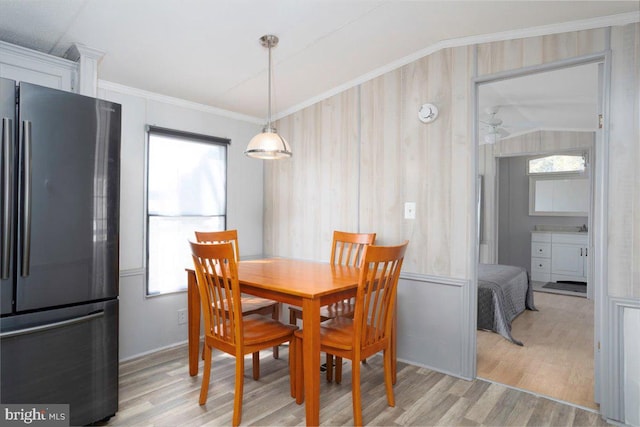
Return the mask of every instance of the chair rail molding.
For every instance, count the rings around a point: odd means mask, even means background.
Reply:
[[[417,282],[424,282],[457,287],[463,287],[469,284],[471,280],[450,277],[433,275],[413,273],[409,272],[401,272],[400,279],[410,280]]]

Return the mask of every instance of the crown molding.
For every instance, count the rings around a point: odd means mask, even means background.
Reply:
[[[280,119],[361,84],[443,49],[467,46],[485,43],[539,36],[569,32],[587,30],[615,26],[620,26],[640,22],[640,11],[639,11],[582,20],[560,23],[494,33],[460,38],[444,40],[372,71],[307,100],[277,114],[273,120]]]
[[[98,79],[98,89],[113,91],[124,94],[144,98],[148,100],[164,103],[179,107],[186,108],[202,112],[245,122],[260,124],[264,124],[264,119],[227,110],[181,99],[127,86],[120,84]]]
[[[0,41],[0,50],[3,54],[8,54],[30,60],[34,60],[40,62],[46,61],[48,63],[57,66],[66,68],[75,71],[77,66],[75,62],[68,59],[58,57],[45,53],[28,48],[12,44],[4,41]]]
[[[72,61],[77,62],[83,57],[85,57],[98,62],[104,57],[105,53],[104,51],[86,46],[80,43],[73,43],[66,51],[63,57]]]

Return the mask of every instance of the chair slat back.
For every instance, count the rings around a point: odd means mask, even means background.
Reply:
[[[363,261],[361,266],[354,318],[355,325],[354,338],[354,348],[364,348],[377,345],[390,336],[392,324],[392,311],[395,304],[396,292],[400,273],[408,241],[398,246],[379,246],[369,245],[364,248]]]
[[[223,342],[233,345],[242,342],[242,310],[236,260],[232,243],[190,243],[200,297],[205,328],[205,334]]]
[[[331,256],[331,263],[336,265],[353,266],[358,266],[362,263],[364,246],[375,244],[376,233],[354,233],[338,231],[334,231],[333,236],[333,242]]]
[[[234,253],[236,262],[240,260],[240,256],[238,240],[238,234],[236,228],[231,230],[215,231],[195,231],[195,235],[197,242],[202,243],[232,243],[234,249]]]

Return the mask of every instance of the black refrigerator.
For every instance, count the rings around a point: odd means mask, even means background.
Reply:
[[[118,408],[118,293],[119,271],[119,201],[121,106],[114,103],[22,82],[0,79],[0,116],[2,120],[0,226],[0,404],[70,404],[70,425],[86,425],[112,416]]]

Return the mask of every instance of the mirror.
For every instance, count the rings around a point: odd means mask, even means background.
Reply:
[[[581,175],[575,175],[555,174],[551,176],[529,176],[529,215],[536,216],[587,216],[589,204],[589,181],[587,176]]]

